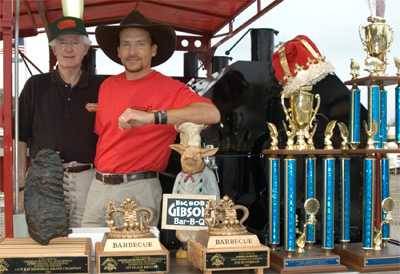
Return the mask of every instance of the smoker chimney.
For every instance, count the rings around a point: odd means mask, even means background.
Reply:
[[[198,76],[198,61],[199,59],[197,53],[193,52],[188,52],[184,53],[184,77],[187,78],[197,78]]]
[[[229,56],[213,56],[212,61],[212,73],[220,71],[227,66],[228,66],[230,58]]]
[[[274,35],[278,34],[278,31],[268,28],[261,28],[259,29],[251,29],[250,36],[251,34],[251,61],[257,61],[264,62],[268,64],[272,64],[272,57],[274,46]]]

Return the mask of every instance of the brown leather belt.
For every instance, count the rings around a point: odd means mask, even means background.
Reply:
[[[98,172],[96,172],[96,179],[106,184],[115,185],[132,181],[144,179],[149,179],[158,177],[156,172],[141,172],[125,174],[105,174]]]
[[[64,167],[64,172],[77,173],[91,169],[94,166],[91,164],[82,164],[84,165],[80,165],[68,167]]]

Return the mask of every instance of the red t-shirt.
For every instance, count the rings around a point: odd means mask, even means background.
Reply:
[[[98,107],[96,117],[95,130],[99,137],[96,150],[95,165],[98,171],[106,173],[125,173],[143,171],[163,171],[166,167],[170,153],[169,145],[175,141],[176,133],[173,125],[146,125],[129,129],[119,129],[118,124],[118,118],[125,109],[132,108],[150,110],[164,110],[180,108],[196,102],[210,102],[209,100],[198,95],[182,83],[165,76],[158,72],[153,71],[146,76],[137,80],[127,80],[124,73],[107,78],[102,84],[99,91]]]

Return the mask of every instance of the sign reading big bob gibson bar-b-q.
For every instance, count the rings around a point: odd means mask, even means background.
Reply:
[[[216,196],[212,195],[197,195],[175,194],[163,194],[163,201],[162,228],[165,229],[194,230],[203,230],[207,229],[207,225],[204,218],[205,214],[205,209],[206,205],[209,200],[216,200]]]

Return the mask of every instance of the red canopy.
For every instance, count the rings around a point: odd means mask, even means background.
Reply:
[[[116,23],[120,21],[131,10],[136,9],[152,20],[170,24],[177,30],[203,35],[210,35],[214,34],[241,12],[257,0],[198,0],[194,1],[182,0],[140,0],[136,1],[128,0],[85,0],[84,19],[85,23],[89,26],[101,24]],[[62,15],[61,0],[20,0],[20,19],[19,26],[22,33],[27,32],[33,29],[42,28],[49,22],[54,20]]]

